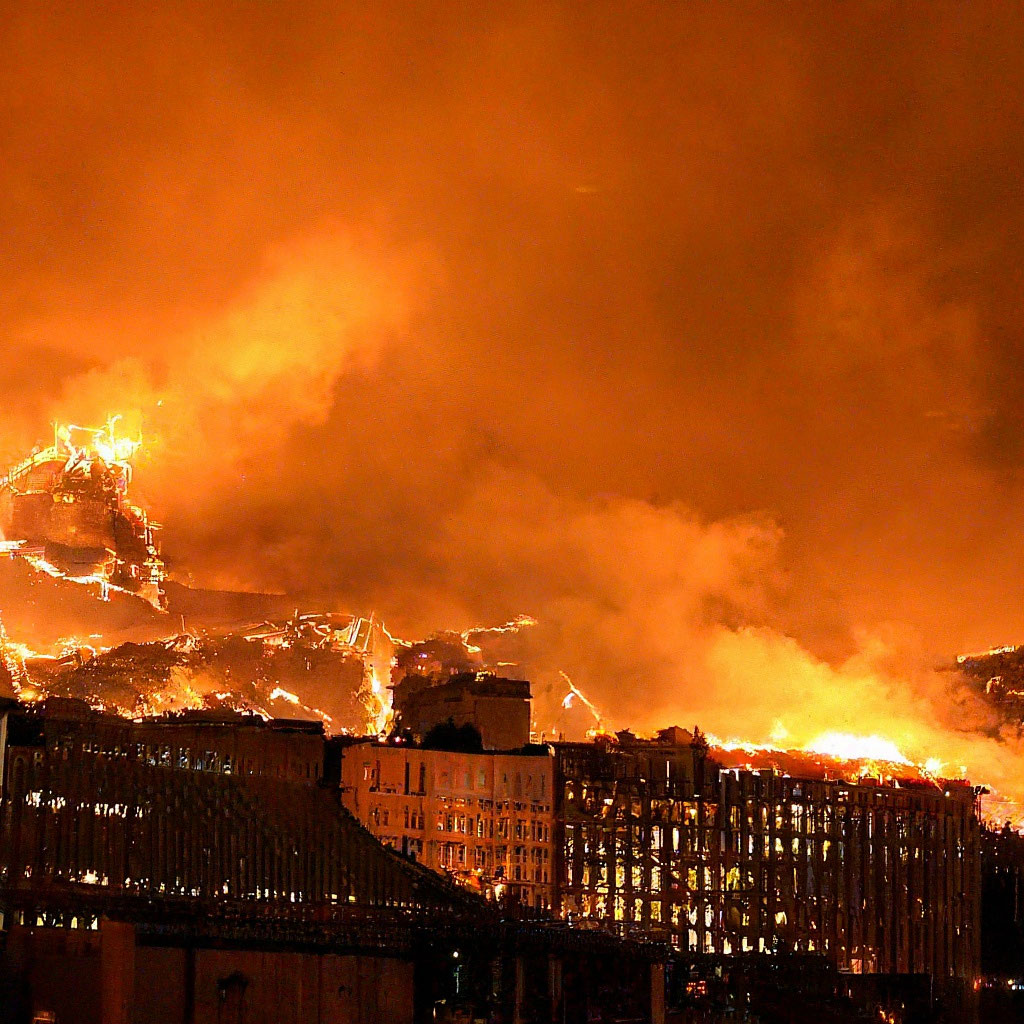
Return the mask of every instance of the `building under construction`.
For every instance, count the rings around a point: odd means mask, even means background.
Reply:
[[[574,921],[599,923],[625,934],[662,936],[680,951],[720,954],[787,951],[820,954],[850,973],[924,974],[941,979],[974,980],[980,968],[980,827],[976,793],[967,783],[937,783],[906,771],[906,777],[851,777],[838,766],[795,755],[748,754],[716,758],[699,736],[671,728],[650,741],[620,733],[617,742],[556,745],[556,781],[560,859],[557,874],[563,913]]]

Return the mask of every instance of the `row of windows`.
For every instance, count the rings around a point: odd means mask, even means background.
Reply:
[[[608,887],[614,879],[614,887],[658,892],[664,888],[684,888],[688,891],[713,890],[736,891],[740,890],[766,892],[783,883],[795,892],[812,892],[819,886],[826,895],[847,886],[843,876],[843,843],[838,843],[836,871],[830,870],[835,862],[827,854],[822,861],[822,870],[816,877],[814,859],[805,859],[798,865],[787,859],[766,864],[758,861],[713,867],[707,864],[678,865],[672,870],[660,863],[621,857],[613,860],[582,860],[568,855],[565,864],[565,875],[568,886]],[[876,854],[869,854],[860,861],[860,873],[865,876],[865,884],[870,884],[870,872],[874,869],[881,878],[890,878],[890,850],[883,850]],[[964,882],[962,865],[954,863],[952,867],[952,883],[958,889],[962,889]],[[859,876],[855,874],[849,883],[855,887],[861,884]],[[915,859],[919,866],[917,877],[924,871],[923,859]]]
[[[656,860],[669,861],[669,854],[705,854],[716,848],[721,851],[750,856],[787,856],[799,859],[820,855],[826,862],[836,855],[843,861],[845,842],[813,834],[795,833],[777,834],[658,826],[635,825],[611,831],[607,826],[584,826],[574,823],[565,823],[566,859],[572,859],[578,854],[585,861],[607,860],[613,857],[624,859],[652,854]],[[865,841],[871,856],[877,848],[879,856],[887,863],[890,856],[897,857],[902,864],[919,862],[933,845],[923,841],[909,842],[905,837],[893,836],[887,840],[876,839],[871,829],[864,834],[852,829],[848,831],[851,842]],[[944,848],[961,861],[966,849],[963,838],[950,837]]]
[[[436,816],[435,827],[436,832],[454,833],[488,839],[513,839],[541,843],[550,843],[550,823],[535,818],[526,820],[504,817],[497,819],[480,815],[454,813],[439,811]],[[424,810],[404,805],[399,816],[398,808],[390,808],[383,804],[374,804],[369,811],[370,821],[375,828],[386,828],[398,825],[400,821],[405,829],[423,831],[425,826]]]
[[[566,856],[571,859],[578,848],[584,859],[605,859],[613,855],[626,858],[633,851],[647,851],[679,854],[709,852],[718,841],[717,829],[697,829],[674,826],[670,828],[655,826],[648,829],[633,827],[613,831],[601,826],[584,826],[568,823],[565,827]]]
[[[381,784],[381,761],[377,760],[372,764],[364,761],[362,775],[363,781],[369,783],[370,792],[382,791],[394,794],[398,792],[398,787],[393,784]],[[403,789],[404,795],[424,795],[426,791],[426,765],[420,762],[416,771],[416,787],[412,789],[412,767],[407,760],[404,764],[404,776]]]
[[[496,773],[493,787],[489,784],[487,769],[480,767],[475,769],[450,770],[444,769],[437,773],[435,779],[436,790],[444,792],[461,791],[482,791],[489,792],[494,788],[504,796],[510,796],[521,801],[524,796],[532,800],[545,801],[548,797],[548,777],[543,772],[538,775],[506,772]],[[406,795],[426,795],[427,765],[421,761],[414,769],[408,760],[403,764],[403,784],[382,782],[381,762],[378,758],[375,762],[364,761],[362,768],[362,778],[372,792],[402,793]]]
[[[517,881],[530,881],[549,885],[550,877],[547,850],[528,851],[522,847],[498,847],[493,852],[485,847],[470,848],[464,844],[450,843],[437,843],[437,861],[439,866],[451,870],[472,868],[478,870],[500,872],[502,876]]]
[[[403,808],[402,823],[404,828],[422,831],[424,827],[424,811],[406,806]],[[370,819],[373,825],[379,827],[389,827],[392,823],[392,809],[382,805],[374,805],[370,810]],[[394,823],[397,827],[399,817],[396,810]]]
[[[82,752],[98,754],[108,757],[131,757],[151,766],[174,767],[179,769],[229,774],[256,774],[261,766],[255,757],[235,757],[228,753],[216,750],[197,750],[193,752],[191,748],[167,744],[130,743],[111,745],[98,740],[86,740],[79,745]],[[304,761],[291,764],[292,775],[313,780],[319,778],[319,763]],[[279,778],[285,775],[282,764],[276,763],[272,774]]]

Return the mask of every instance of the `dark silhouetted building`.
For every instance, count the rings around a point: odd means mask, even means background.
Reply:
[[[422,740],[432,728],[450,720],[457,726],[472,724],[480,732],[484,748],[490,750],[509,750],[521,748],[530,741],[531,695],[528,681],[507,679],[483,672],[457,674],[441,683],[428,676],[410,674],[393,687],[393,704],[398,730],[409,730],[417,740]]]

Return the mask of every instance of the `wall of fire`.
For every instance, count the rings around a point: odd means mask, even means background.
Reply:
[[[557,784],[561,791],[559,881],[563,914],[600,921],[626,934],[661,934],[681,950],[722,954],[787,950],[824,954],[842,969],[858,972],[924,973],[973,979],[979,964],[980,827],[972,791],[794,779],[770,771],[734,770],[715,772],[695,763],[689,773],[653,770],[625,751],[586,754],[565,747],[559,751]]]

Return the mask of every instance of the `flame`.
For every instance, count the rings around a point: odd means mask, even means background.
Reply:
[[[766,752],[772,752],[781,753],[786,752],[784,748],[770,744],[757,744],[747,741],[734,738],[724,739],[708,731],[705,735],[709,744],[713,747],[729,751],[741,751],[751,755]]]
[[[904,755],[894,741],[876,734],[865,736],[840,732],[828,731],[802,747],[782,747],[769,744],[758,744],[737,740],[723,740],[709,733],[706,737],[713,750],[731,754],[740,753],[746,755],[745,767],[754,767],[765,761],[786,772],[798,773],[807,770],[824,773],[826,777],[833,776],[854,779],[872,778],[884,782],[896,782],[908,779],[937,783],[947,777],[944,763],[934,757],[920,765]],[[958,779],[966,781],[966,769],[961,767]]]
[[[464,630],[460,635],[467,646],[473,649],[470,639],[471,636],[482,634],[500,634],[517,633],[526,628],[536,627],[539,621],[527,614],[521,614],[498,626],[487,627],[479,626]]]
[[[124,418],[120,414],[109,417],[104,426],[99,428],[84,427],[73,424],[55,425],[56,448],[65,450],[71,462],[99,460],[107,466],[128,468],[142,445],[142,437],[132,438],[118,432],[118,425]]]
[[[381,735],[386,732],[392,713],[388,696],[379,674],[377,666],[370,662],[367,671],[368,691],[364,695],[368,713],[367,731],[372,735]]]
[[[73,503],[85,492],[106,503],[122,529],[126,527],[137,547],[141,543],[144,554],[135,550],[126,563],[121,561],[120,544],[88,574],[79,575],[57,565],[44,555],[44,545],[25,545],[24,539],[3,542],[0,554],[24,559],[36,572],[84,586],[98,588],[98,597],[106,602],[114,592],[137,596],[159,608],[163,607],[160,587],[164,577],[164,566],[152,536],[160,528],[150,521],[145,511],[129,503],[128,492],[132,477],[132,462],[143,444],[141,434],[133,438],[120,430],[121,415],[113,415],[100,428],[86,427],[71,423],[54,423],[54,442],[51,447],[33,453],[0,478],[0,487],[16,494],[22,492],[27,480],[30,490],[39,487],[31,472],[38,467],[47,467],[46,476],[52,479],[41,488],[52,493],[55,500]],[[64,465],[53,479],[50,464]]]
[[[568,686],[569,690],[563,703],[563,707],[567,708],[571,707],[573,697],[578,698],[588,709],[594,717],[598,730],[602,729],[603,717],[596,707],[582,692],[572,681],[564,671],[560,671],[559,673]]]
[[[802,748],[808,752],[821,754],[848,761],[879,761],[891,764],[909,765],[913,764],[899,749],[893,741],[878,735],[862,736],[845,732],[828,731],[821,734]]]
[[[594,718],[594,726],[585,733],[591,739],[604,734],[604,720],[597,708],[581,691],[564,671],[560,671],[559,674],[567,685],[569,689],[561,702],[561,709],[566,710],[571,710],[577,700],[585,706]],[[552,731],[558,734],[561,716],[553,727]]]

